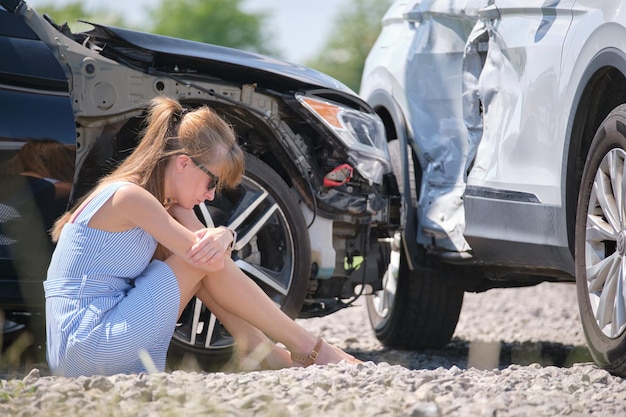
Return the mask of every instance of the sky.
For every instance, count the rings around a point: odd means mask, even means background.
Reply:
[[[269,32],[275,36],[274,45],[282,52],[283,58],[301,64],[307,60],[316,56],[321,50],[329,35],[338,12],[349,5],[352,0],[243,0],[242,9],[249,12],[266,11],[269,17],[266,22],[270,27]],[[155,4],[154,0],[81,0],[87,10],[109,10],[116,11],[125,16],[128,22],[132,24],[139,24],[147,18],[146,9]],[[38,5],[67,3],[73,0],[25,0],[29,5],[36,9]],[[72,22],[68,22],[72,28]]]

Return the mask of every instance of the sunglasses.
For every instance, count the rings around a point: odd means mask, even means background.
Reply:
[[[207,175],[208,175],[211,181],[207,187],[207,191],[212,191],[216,189],[218,185],[219,179],[219,177],[215,175],[209,170],[207,169],[205,165],[200,162],[196,159],[192,157],[190,157],[190,158],[195,165],[203,172]]]

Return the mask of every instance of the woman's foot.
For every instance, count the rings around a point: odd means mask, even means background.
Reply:
[[[289,352],[273,343],[263,343],[258,345],[252,352],[242,355],[240,352],[239,367],[240,372],[241,371],[274,370],[286,368],[291,366],[291,360]]]
[[[306,354],[291,352],[291,359],[294,367],[306,367],[314,364],[319,365],[323,365],[345,361],[351,364],[363,363],[353,356],[334,346],[326,342],[322,339],[318,338],[310,353]]]

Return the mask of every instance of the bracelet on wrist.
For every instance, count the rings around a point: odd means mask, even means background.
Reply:
[[[236,231],[226,227],[227,226],[220,226],[222,227],[229,231],[231,234],[233,239],[229,246],[227,248],[228,251],[230,251],[234,250],[237,238],[237,233]]]

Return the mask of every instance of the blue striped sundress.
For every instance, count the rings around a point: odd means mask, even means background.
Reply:
[[[121,232],[111,232],[90,228],[88,224],[91,217],[125,182],[115,182],[106,186],[86,205],[73,222],[65,225],[52,257],[44,287],[46,300],[47,358],[51,370],[55,375],[72,376],[111,375],[121,373],[138,373],[148,370],[140,358],[142,352],[147,352],[159,371],[164,371],[167,351],[176,323],[180,300],[180,292],[175,275],[166,263],[152,259],[157,243],[153,237],[142,229],[136,228]]]

